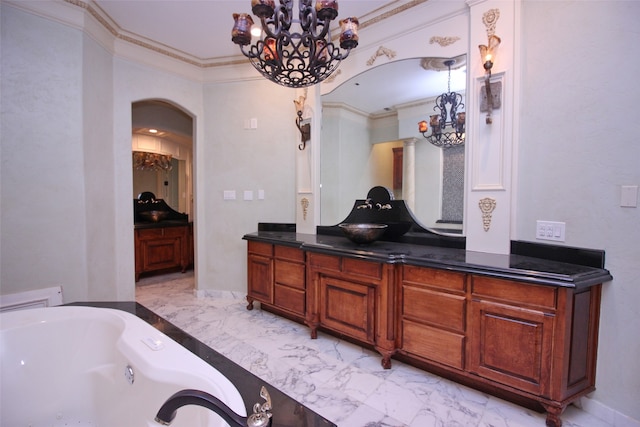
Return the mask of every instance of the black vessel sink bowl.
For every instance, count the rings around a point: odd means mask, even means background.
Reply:
[[[372,243],[382,237],[387,228],[387,224],[359,223],[343,223],[339,225],[345,236],[355,243],[364,244]]]

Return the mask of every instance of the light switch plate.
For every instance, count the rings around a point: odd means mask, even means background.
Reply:
[[[243,197],[245,201],[248,201],[253,200],[253,190],[244,190]]]
[[[223,199],[226,200],[235,200],[236,198],[236,191],[234,190],[224,190],[223,193]]]
[[[563,222],[548,221],[544,221],[538,220],[536,223],[536,239],[543,240],[559,241],[564,242],[565,240],[565,230],[566,224]]]
[[[638,185],[622,185],[621,188],[621,198],[620,207],[637,207],[638,199]]]

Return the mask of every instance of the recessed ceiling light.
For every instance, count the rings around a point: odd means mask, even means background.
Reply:
[[[159,130],[155,129],[151,128],[153,129],[149,129],[149,133],[155,134],[159,132],[157,131]]]

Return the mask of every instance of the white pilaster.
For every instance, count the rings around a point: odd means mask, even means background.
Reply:
[[[494,0],[470,1],[470,43],[468,67],[469,81],[467,117],[467,134],[468,154],[466,163],[467,173],[465,214],[464,218],[468,250],[495,253],[509,253],[511,236],[513,176],[515,146],[517,139],[514,123],[514,104],[516,71],[515,50],[518,35],[516,28],[520,0]],[[492,32],[502,40],[494,55],[491,82],[502,83],[501,106],[492,112],[492,124],[486,124],[486,112],[480,112],[481,95],[485,84],[485,74],[477,45],[488,44],[488,37]],[[492,212],[487,211],[487,206],[492,206],[494,201],[495,205]]]
[[[415,212],[415,144],[417,140],[416,138],[410,138],[403,141],[403,171],[402,194],[403,199],[411,210]]]

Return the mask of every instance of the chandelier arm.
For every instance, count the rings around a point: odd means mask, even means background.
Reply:
[[[311,28],[316,29],[314,24],[316,17],[315,8],[311,7],[311,0],[299,0],[299,15],[300,25],[303,31],[307,31]]]
[[[272,38],[276,39],[282,33],[290,29],[292,22],[292,1],[281,2],[281,5],[275,9],[273,16],[269,17],[260,17],[262,29],[265,34],[265,38]]]
[[[260,56],[260,51],[257,50],[257,46],[255,45],[250,45],[249,50],[246,50],[246,46],[242,45],[239,46],[240,49],[242,54],[246,57],[250,59],[254,59]]]
[[[330,24],[333,18],[327,17],[325,19],[321,19],[317,16],[317,12],[316,8],[311,6],[311,0],[301,0],[299,7],[299,15],[300,25],[303,31],[308,33],[313,37],[315,41],[322,39],[329,43],[330,40],[327,36],[330,29]],[[322,27],[319,33],[318,31],[318,27]]]
[[[290,28],[293,21],[293,0],[281,0],[280,5],[275,11],[273,19],[278,23],[278,33],[282,30],[288,31]]]

